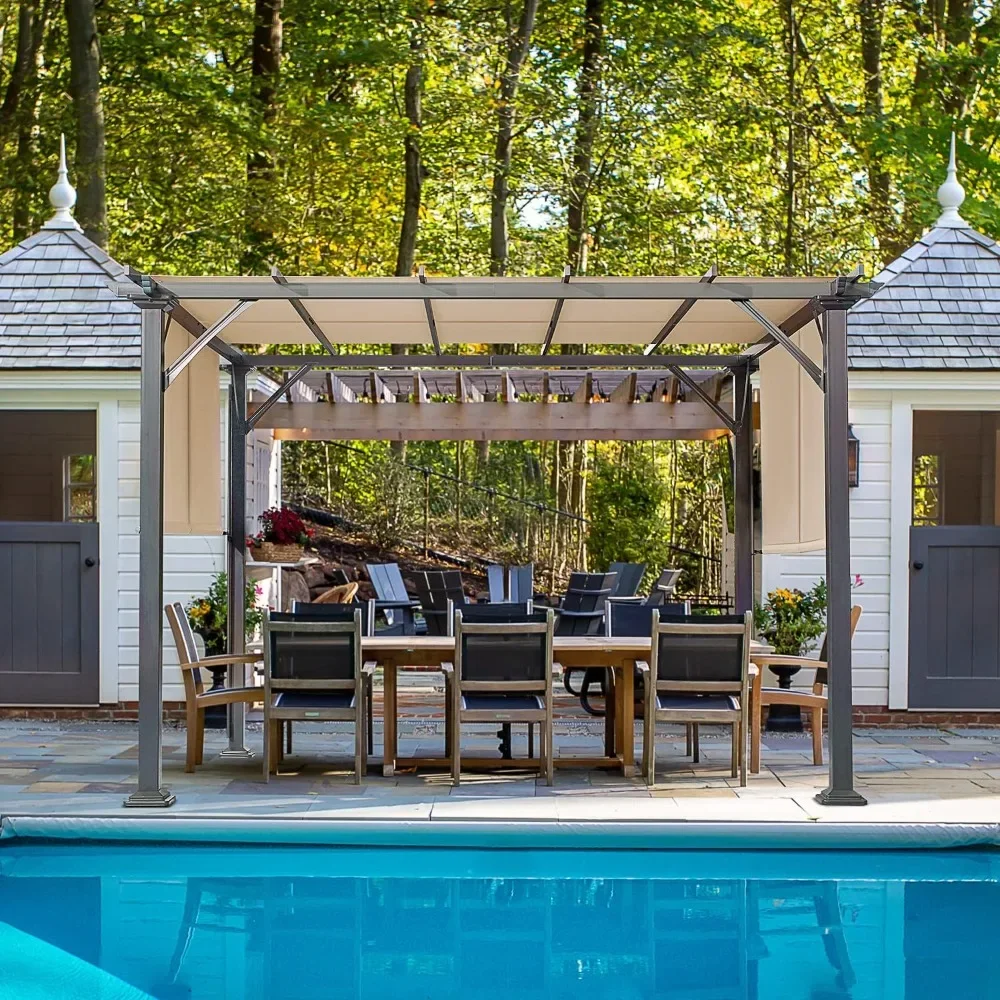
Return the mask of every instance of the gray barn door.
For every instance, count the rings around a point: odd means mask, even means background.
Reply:
[[[917,709],[1000,709],[1000,527],[986,526],[952,527],[911,527],[910,544],[909,708]]]
[[[0,522],[0,705],[96,705],[99,701],[99,610],[98,525],[93,523],[50,523]]]

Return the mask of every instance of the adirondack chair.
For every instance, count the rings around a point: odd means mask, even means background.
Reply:
[[[533,578],[533,562],[525,565],[510,568],[508,572],[508,601],[515,604],[521,604],[534,599]]]
[[[617,578],[615,573],[596,573],[572,572],[566,592],[561,602],[558,611],[557,635],[596,635],[601,633],[605,599],[613,593]]]
[[[663,570],[646,599],[645,604],[652,606],[660,606],[673,600],[677,584],[682,573],[682,569],[668,568]]]
[[[506,598],[504,586],[504,574],[503,567],[498,564],[490,564],[487,568],[487,579],[489,594],[489,602],[492,604],[501,604],[506,602]]]
[[[416,580],[418,595],[427,627],[428,635],[451,635],[451,611],[453,607],[461,607],[467,603],[461,573],[457,570],[430,570],[421,574]]]
[[[645,574],[646,563],[639,563],[614,562],[610,564],[609,572],[618,574],[612,596],[618,598],[630,598],[635,596]]]
[[[405,634],[416,634],[413,611],[421,606],[419,602],[412,599],[407,592],[397,563],[386,564],[366,564],[366,569],[373,587],[376,591],[375,608],[384,614],[388,625],[402,624]]]

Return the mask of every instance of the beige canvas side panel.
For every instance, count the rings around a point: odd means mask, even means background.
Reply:
[[[218,357],[206,347],[169,387],[165,394],[164,413],[164,531],[169,534],[221,534],[220,425]],[[166,364],[172,363],[191,341],[190,335],[172,324],[165,346]]]
[[[819,389],[786,351],[778,346],[763,356],[760,363],[760,398],[763,553],[810,551],[823,548],[825,535],[823,397]],[[816,326],[811,325],[795,336],[796,342],[818,363],[822,364],[822,347]]]

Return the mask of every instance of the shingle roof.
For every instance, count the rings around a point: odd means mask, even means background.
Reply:
[[[934,227],[873,279],[886,285],[871,297],[856,304],[848,315],[848,360],[852,369],[1000,369],[1000,245],[971,228]]]
[[[63,229],[42,230],[0,256],[0,369],[56,368],[61,369],[138,369],[140,365],[140,311],[129,301],[117,298],[107,286],[108,278],[120,280],[126,270],[78,231]]]

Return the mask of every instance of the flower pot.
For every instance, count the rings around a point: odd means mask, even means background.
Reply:
[[[252,548],[254,559],[260,562],[289,563],[297,563],[302,559],[304,552],[304,546],[296,544],[280,544],[269,542],[262,542]]]

